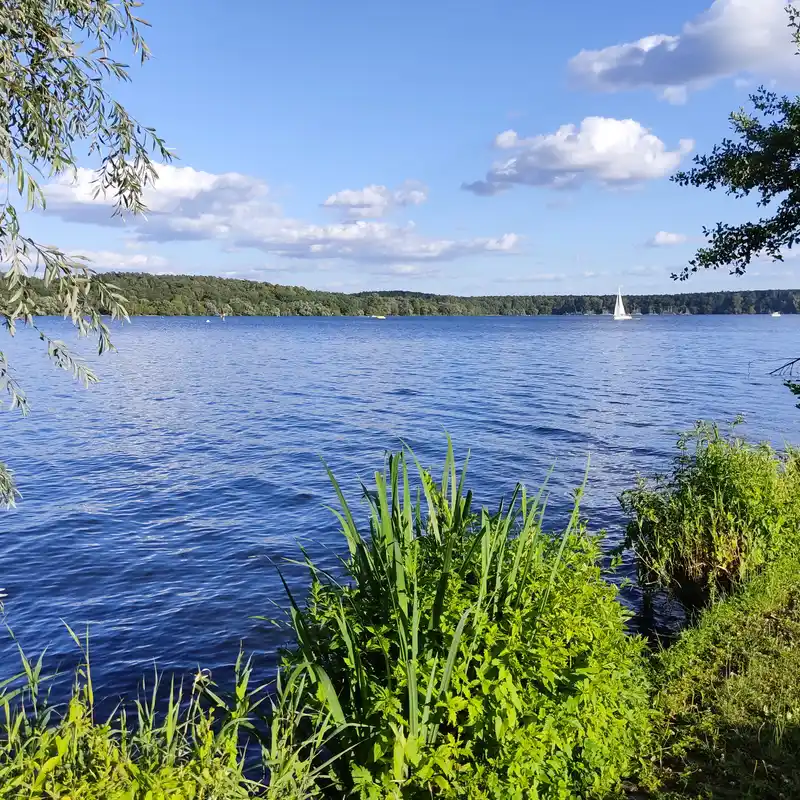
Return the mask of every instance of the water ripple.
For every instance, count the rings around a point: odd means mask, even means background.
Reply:
[[[242,645],[272,666],[281,635],[254,615],[277,616],[286,601],[274,564],[297,556],[299,541],[326,567],[336,571],[343,550],[334,519],[323,505],[335,502],[320,457],[329,463],[361,513],[358,482],[382,466],[384,451],[407,441],[425,464],[440,463],[447,429],[462,457],[471,448],[470,473],[478,501],[495,503],[520,480],[536,488],[553,465],[548,525],[562,525],[589,458],[592,462],[585,508],[594,529],[606,528],[615,542],[623,526],[616,497],[642,471],[664,470],[672,456],[677,433],[700,418],[732,419],[740,411],[748,416],[747,434],[781,443],[794,432],[798,414],[780,382],[765,376],[777,353],[793,352],[800,327],[800,317],[753,317],[650,318],[624,326],[603,318],[260,319],[229,319],[226,323],[187,319],[138,319],[117,334],[118,354],[91,362],[104,381],[86,393],[46,367],[32,337],[20,334],[5,351],[25,382],[34,412],[29,418],[0,416],[0,451],[15,469],[25,499],[18,510],[3,516],[2,560],[9,623],[26,648],[35,652],[50,644],[52,661],[70,669],[78,659],[60,622],[91,627],[95,680],[107,696],[130,691],[155,659],[164,668],[187,672],[199,664],[224,671]],[[0,665],[6,675],[16,668],[14,644],[7,638],[0,642]],[[295,591],[302,594],[307,580],[302,566],[284,564],[284,574]],[[50,331],[68,337],[62,321],[50,321]]]

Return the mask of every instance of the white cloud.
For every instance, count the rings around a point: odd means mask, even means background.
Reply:
[[[652,266],[634,266],[623,271],[622,275],[633,276],[642,276],[665,275],[669,273],[668,268],[650,265]]]
[[[221,277],[225,277],[249,280],[271,282],[276,275],[297,272],[296,268],[292,265],[284,263],[285,264],[268,264],[256,266],[242,266],[224,271],[219,273]],[[319,263],[315,266],[319,267]]]
[[[688,238],[685,234],[662,231],[658,231],[652,238],[647,241],[646,245],[653,247],[664,247],[680,245],[686,242]]]
[[[239,209],[257,203],[264,206],[268,188],[263,181],[237,173],[212,174],[187,167],[159,165],[157,181],[144,189],[143,201],[148,210],[147,217],[153,219],[166,218],[179,222],[174,226],[176,231],[189,226],[179,221],[203,217],[209,226],[216,217],[221,226],[225,212],[233,206]],[[70,220],[108,224],[110,209],[113,205],[114,196],[97,192],[96,171],[79,167],[74,173],[66,172],[45,187],[48,210]]]
[[[676,150],[669,150],[662,141],[633,119],[622,120],[600,117],[586,117],[578,127],[571,124],[561,126],[555,133],[523,138],[511,129],[496,136],[495,147],[502,151],[514,151],[514,155],[493,165],[483,180],[461,185],[465,189],[484,196],[492,195],[518,184],[558,189],[575,188],[592,181],[608,186],[622,186],[662,177],[674,171],[679,165],[682,157],[694,147],[693,140],[683,139]]]
[[[338,259],[366,263],[401,263],[445,261],[473,255],[515,252],[520,240],[516,234],[507,233],[498,237],[480,237],[464,239],[434,238],[419,234],[412,223],[400,226],[383,221],[360,219],[328,224],[319,224],[284,216],[279,207],[270,201],[268,186],[261,180],[236,173],[213,174],[171,165],[159,167],[156,183],[146,190],[144,200],[148,210],[144,217],[130,218],[124,222],[128,236],[141,243],[146,241],[217,240],[226,248],[250,248],[271,254],[299,259]],[[71,221],[117,226],[124,224],[110,215],[113,198],[95,194],[95,172],[79,168],[74,176],[63,176],[45,187],[49,212]],[[394,194],[393,203],[410,204],[421,202],[422,190],[417,186],[405,185]]]
[[[589,89],[612,92],[644,88],[653,89],[671,103],[684,103],[689,91],[706,87],[720,79],[744,75],[767,77],[800,75],[800,63],[789,31],[785,0],[715,0],[707,10],[685,25],[678,35],[659,34],[646,36],[634,42],[615,45],[598,50],[584,50],[569,61],[569,70],[575,83]]]
[[[499,278],[497,282],[506,283],[527,283],[550,282],[559,282],[564,280],[567,276],[563,273],[529,273],[524,275],[508,276]]]
[[[562,273],[534,273],[526,279],[532,282],[558,282],[565,279],[566,275]]]
[[[323,202],[324,207],[340,210],[349,218],[360,218],[381,217],[394,208],[422,204],[428,199],[428,189],[423,185],[413,181],[408,181],[396,190],[390,190],[386,186],[373,184],[357,190],[346,189],[331,195]]]
[[[87,259],[91,267],[99,270],[122,271],[126,270],[154,272],[164,269],[170,265],[167,259],[158,255],[137,253],[121,253],[110,251],[99,251],[77,250],[68,254],[73,257],[81,257]]]
[[[388,271],[393,274],[400,275],[409,275],[418,274],[420,271],[420,266],[418,265],[401,264],[390,267]]]
[[[413,279],[431,277],[439,273],[438,269],[427,264],[396,264],[380,270],[376,270],[373,274],[386,276],[399,277]]]
[[[384,223],[363,221],[326,225],[320,225],[287,219],[275,220],[264,220],[259,224],[252,222],[247,229],[238,233],[237,243],[241,246],[251,247],[282,256],[306,259],[319,258],[335,258],[366,262],[444,261],[487,252],[512,253],[519,243],[519,236],[511,233],[495,238],[476,238],[461,240],[427,238],[416,233],[413,225],[400,227]]]

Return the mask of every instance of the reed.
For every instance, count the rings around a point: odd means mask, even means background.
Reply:
[[[297,645],[284,654],[283,671],[305,671],[300,703],[341,727],[323,748],[330,757],[348,754],[330,762],[333,783],[339,791],[363,797],[563,797],[565,792],[597,798],[616,788],[644,750],[649,718],[641,640],[625,635],[626,613],[615,599],[615,590],[601,576],[599,540],[587,534],[579,516],[580,489],[569,524],[558,537],[543,532],[546,490],[531,497],[521,485],[496,512],[472,509],[472,493],[465,488],[466,466],[458,473],[450,441],[440,482],[407,451],[390,456],[386,472],[376,472],[373,489],[363,491],[369,507],[369,528],[363,536],[339,485],[330,474],[341,507],[335,511],[350,556],[343,562],[344,580],[337,581],[306,558],[312,581],[308,603],[302,608],[287,587]]]

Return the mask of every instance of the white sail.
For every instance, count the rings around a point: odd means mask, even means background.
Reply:
[[[614,310],[614,316],[616,317],[625,315],[625,311],[623,301],[621,295],[621,289],[618,293]]]
[[[614,310],[614,320],[626,320],[631,319],[631,316],[626,313],[621,293],[621,287],[619,288]]]

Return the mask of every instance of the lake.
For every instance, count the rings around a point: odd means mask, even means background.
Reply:
[[[0,454],[15,471],[24,498],[17,510],[2,515],[2,577],[8,622],[27,651],[35,653],[50,645],[50,663],[70,670],[78,658],[60,620],[78,629],[90,625],[94,677],[101,695],[130,692],[155,660],[163,668],[186,673],[199,665],[224,672],[242,644],[269,670],[282,632],[254,616],[279,616],[286,603],[275,565],[297,556],[300,541],[334,570],[342,547],[333,515],[323,506],[336,501],[321,463],[324,457],[352,498],[383,462],[384,452],[407,441],[425,464],[440,464],[450,432],[459,458],[471,450],[469,483],[479,500],[494,505],[520,481],[536,488],[554,466],[548,519],[553,528],[565,523],[574,490],[592,459],[584,508],[593,529],[606,528],[613,543],[624,526],[616,498],[641,473],[668,469],[678,432],[702,417],[725,421],[743,413],[746,436],[780,443],[795,438],[800,416],[791,396],[768,371],[800,351],[800,316],[744,317],[650,317],[619,324],[606,317],[464,318],[228,318],[138,318],[115,334],[119,353],[90,360],[103,382],[86,392],[50,366],[30,331],[2,345],[28,392],[32,415],[0,414]],[[13,642],[6,636],[0,644],[0,665],[7,676],[18,667]],[[301,594],[307,578],[299,567],[282,564],[288,580]],[[72,342],[67,324],[51,319],[44,327]]]

